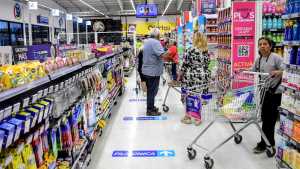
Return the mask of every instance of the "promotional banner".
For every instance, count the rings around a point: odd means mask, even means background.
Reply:
[[[160,33],[162,34],[172,32],[170,31],[175,30],[176,26],[176,23],[174,22],[141,22],[137,22],[133,24],[128,24],[127,28],[126,25],[127,24],[123,24],[122,27],[123,27],[123,31],[131,31],[129,30],[125,30],[128,28],[129,29],[131,25],[135,25],[136,33],[138,35],[149,35],[151,28],[155,28],[156,27],[160,29]]]
[[[14,64],[19,64],[17,63],[23,62],[27,60],[28,60],[27,54],[28,50],[27,46],[13,46],[13,60]]]
[[[250,68],[253,64],[255,57],[255,22],[256,2],[233,2],[233,23],[232,27],[233,31],[232,40],[232,53],[233,51],[232,60],[232,72],[236,72],[241,69],[246,69]],[[235,89],[247,86],[249,84],[233,83],[231,88]],[[241,78],[243,77],[238,77]]]
[[[177,29],[177,48],[179,57],[179,61],[180,65],[182,64],[183,60],[184,49],[183,44],[183,27],[181,26],[180,25]]]
[[[27,54],[28,60],[40,60],[38,61],[43,62],[47,60],[47,58],[51,57],[51,45],[49,44],[44,44],[40,45],[33,45],[28,47],[28,51]]]
[[[202,5],[201,3],[202,10],[201,8],[202,14],[215,14],[216,12],[216,0],[202,0]]]

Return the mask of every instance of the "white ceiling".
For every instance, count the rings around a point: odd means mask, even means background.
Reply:
[[[123,14],[124,15],[124,12],[131,12],[128,10],[133,10],[132,3],[131,5],[131,0],[82,0],[84,1],[88,4],[95,8],[97,10],[103,13],[108,16],[118,16]],[[78,0],[52,0],[62,7],[67,10],[68,13],[74,13],[80,16],[101,16],[101,15]],[[179,13],[178,9],[178,5],[182,2],[182,6],[180,10],[190,10],[191,0],[177,0],[173,0],[168,9],[165,15],[173,15]],[[161,15],[165,9],[169,1],[170,0],[148,0],[148,3],[154,3],[158,5],[158,13]],[[145,0],[133,0],[134,4],[136,5],[140,3],[145,3]],[[121,8],[123,8],[123,13],[121,12],[122,10]],[[89,12],[87,13],[82,13],[84,12]]]

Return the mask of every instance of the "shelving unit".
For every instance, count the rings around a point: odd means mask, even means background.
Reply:
[[[300,63],[300,57],[298,57],[298,51],[300,44],[300,39],[297,37],[300,32],[292,29],[297,28],[297,23],[300,21],[298,13],[292,13],[290,14],[282,15],[282,19],[285,19],[285,37],[283,42],[284,48],[284,65],[285,69],[283,73],[283,78],[282,83],[280,87],[283,90],[281,106],[279,109],[280,113],[280,127],[277,133],[280,137],[280,139],[277,150],[277,156],[278,168],[282,168],[295,169],[299,167],[300,153]],[[285,4],[289,5],[289,1]],[[289,12],[289,9],[286,10]]]

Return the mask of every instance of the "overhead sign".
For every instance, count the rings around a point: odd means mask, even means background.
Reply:
[[[38,2],[35,2],[29,1],[28,4],[30,10],[37,10],[38,8]]]
[[[201,9],[202,14],[216,14],[216,5],[217,7],[216,2],[216,0],[202,0],[202,5],[201,3],[202,11]]]
[[[134,117],[130,116],[126,116],[122,119],[125,121],[131,121],[135,120],[140,121],[146,121],[150,120],[148,121],[161,120],[167,120],[167,116],[144,116]]]
[[[175,155],[176,155],[174,150],[132,150],[131,152],[126,150],[123,150],[119,151],[113,151],[112,156],[113,157],[139,157],[143,158],[154,157],[175,157]]]
[[[128,29],[130,29],[134,28],[130,25],[135,25],[135,30],[137,35],[149,35],[151,29],[154,28],[158,28],[160,29],[160,33],[162,34],[172,32],[170,31],[175,30],[176,26],[176,23],[174,19],[174,22],[168,22],[160,21],[159,23],[157,22],[138,22],[127,24],[128,25],[124,24],[122,25],[123,29],[123,31],[131,31]]]
[[[48,17],[43,16],[39,15],[37,17],[37,22],[43,24],[48,24],[49,22],[49,21]]]
[[[86,21],[86,25],[89,26],[91,26],[91,24],[92,26],[91,21]]]

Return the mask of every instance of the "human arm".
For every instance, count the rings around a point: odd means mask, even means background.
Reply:
[[[276,70],[272,71],[271,74],[272,77],[278,76],[282,76],[284,68],[284,64],[282,58],[280,56],[276,56],[275,59],[275,66]]]

